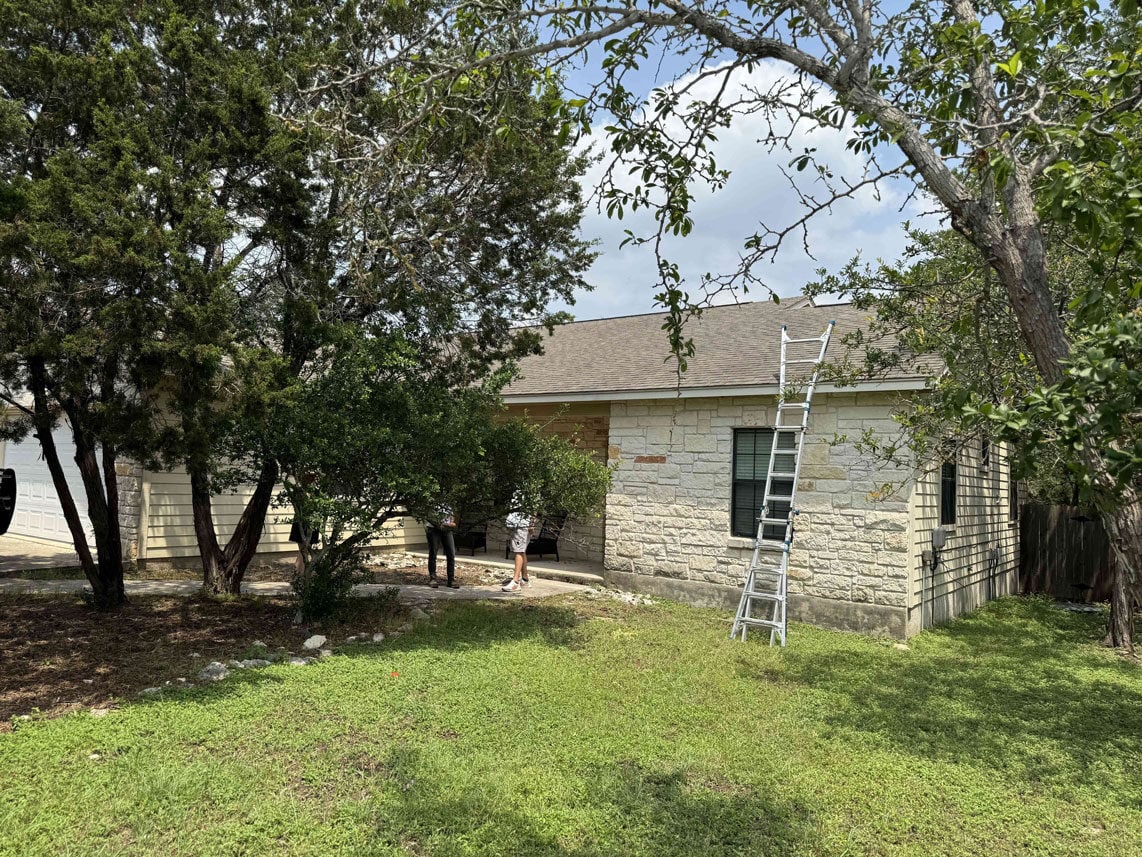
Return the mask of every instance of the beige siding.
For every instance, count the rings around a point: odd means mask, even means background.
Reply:
[[[190,558],[198,555],[193,523],[189,478],[182,469],[169,472],[146,472],[144,476],[142,541],[140,547],[141,558],[149,560],[168,560]],[[251,486],[212,498],[213,516],[219,539],[224,541],[230,537],[253,491]],[[294,545],[288,540],[293,515],[287,506],[271,506],[258,554],[269,554],[294,551]],[[389,523],[391,535],[376,542],[377,547],[395,548],[423,543],[424,537],[412,520],[397,519]]]
[[[939,551],[939,564],[934,572],[925,571],[922,553],[931,549],[931,531],[940,525],[940,463],[936,463],[918,475],[910,504],[910,535],[912,575],[912,607],[921,617],[926,628],[975,609],[991,598],[1014,593],[1019,562],[1019,523],[1010,517],[1009,457],[1007,447],[998,444],[992,445],[990,468],[983,468],[980,440],[971,440],[956,453],[957,479],[956,523],[947,527],[946,547]]]

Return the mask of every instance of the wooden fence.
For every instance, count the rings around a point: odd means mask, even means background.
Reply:
[[[1058,505],[1025,504],[1020,508],[1021,534],[1020,588],[1023,593],[1045,593],[1061,599],[1080,601],[1101,601],[1109,599],[1109,579],[1110,545],[1102,524],[1078,507]]]

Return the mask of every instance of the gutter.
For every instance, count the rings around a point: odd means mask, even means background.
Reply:
[[[508,404],[526,404],[580,402],[599,402],[661,399],[775,396],[780,392],[777,384],[724,387],[697,387],[561,392],[522,394],[504,393],[503,400]],[[915,391],[924,389],[928,381],[924,378],[904,378],[890,380],[866,382],[843,386],[832,383],[819,383],[816,389],[818,393],[856,393],[902,391]]]

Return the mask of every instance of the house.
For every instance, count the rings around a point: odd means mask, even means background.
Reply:
[[[574,548],[580,557],[603,564],[606,581],[618,587],[706,605],[735,609],[750,557],[775,420],[781,326],[794,337],[818,336],[831,318],[838,323],[830,356],[836,359],[845,352],[839,337],[866,324],[865,314],[850,305],[821,306],[801,299],[710,308],[686,326],[697,350],[681,378],[669,356],[662,313],[578,322],[559,327],[541,355],[527,358],[504,396],[512,411],[543,421],[566,435],[578,431],[582,442],[616,467],[603,518],[579,526]],[[921,360],[912,374],[899,373],[849,386],[818,384],[805,445],[789,585],[791,618],[833,628],[904,637],[1014,590],[1018,565],[1017,496],[1005,450],[982,441],[956,450],[948,460],[891,468],[861,452],[856,441],[864,431],[890,437],[900,432],[890,413],[899,400],[921,389],[939,364]],[[944,546],[933,550],[933,530],[943,528]],[[882,499],[875,492],[885,482],[897,489]],[[768,549],[779,552],[781,536],[776,534]]]
[[[128,461],[118,463],[121,531],[125,558],[146,565],[199,565],[199,555],[193,522],[189,477],[180,467],[172,471],[152,471]],[[30,436],[19,443],[0,441],[0,468],[12,468],[17,472],[18,500],[8,534],[71,546],[72,538],[62,512],[60,501],[36,439]],[[289,540],[292,516],[288,507],[276,504],[271,507],[259,549],[259,560],[291,559],[296,555],[296,548]],[[74,462],[74,445],[69,427],[63,423],[52,432],[72,496],[78,506],[90,546],[94,543],[81,476]],[[218,536],[223,541],[231,535],[253,490],[246,488],[212,498],[212,510]],[[382,547],[401,548],[424,543],[424,531],[410,518],[391,521],[380,543]]]
[[[818,306],[803,299],[710,308],[686,326],[697,350],[681,378],[669,358],[662,313],[572,323],[557,328],[541,355],[526,358],[505,396],[510,412],[540,421],[616,466],[604,513],[593,521],[569,522],[560,541],[561,557],[596,563],[614,586],[705,605],[735,609],[748,564],[772,440],[782,324],[796,337],[819,335],[831,318],[838,322],[831,357],[843,355],[842,335],[866,324],[865,314],[849,305]],[[866,431],[889,437],[900,430],[891,417],[894,404],[921,389],[940,365],[920,360],[914,370],[843,387],[819,383],[805,445],[789,585],[791,618],[829,627],[904,637],[1014,590],[1018,565],[1018,498],[1005,450],[980,441],[955,450],[950,459],[891,468],[861,452],[856,441]],[[188,479],[184,472],[153,472],[125,463],[120,466],[121,520],[127,557],[146,563],[198,563]],[[18,444],[0,442],[0,465],[17,468],[21,488],[11,533],[64,542],[71,540],[35,439]],[[292,556],[287,509],[272,510],[259,553],[264,558]],[[241,491],[213,500],[220,539],[232,532],[248,496]],[[421,547],[425,535],[416,521],[392,521],[381,547]],[[55,432],[62,460],[71,463],[71,443],[65,426]],[[496,554],[505,537],[492,527],[488,551]],[[83,505],[78,473],[72,473],[73,495]],[[896,486],[890,496],[874,496],[885,482]],[[945,543],[934,549],[933,534],[940,529]],[[777,552],[778,538],[762,547]]]

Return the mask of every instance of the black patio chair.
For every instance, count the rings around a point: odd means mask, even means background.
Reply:
[[[459,526],[453,533],[454,542],[456,549],[469,549],[473,558],[479,548],[487,554],[487,522],[466,524],[461,516]]]
[[[558,542],[567,517],[565,514],[549,516],[542,521],[537,533],[529,541],[526,553],[530,555],[537,554],[542,561],[544,554],[554,554],[556,561],[560,561]],[[505,559],[510,558],[511,546],[510,539],[505,545]]]

